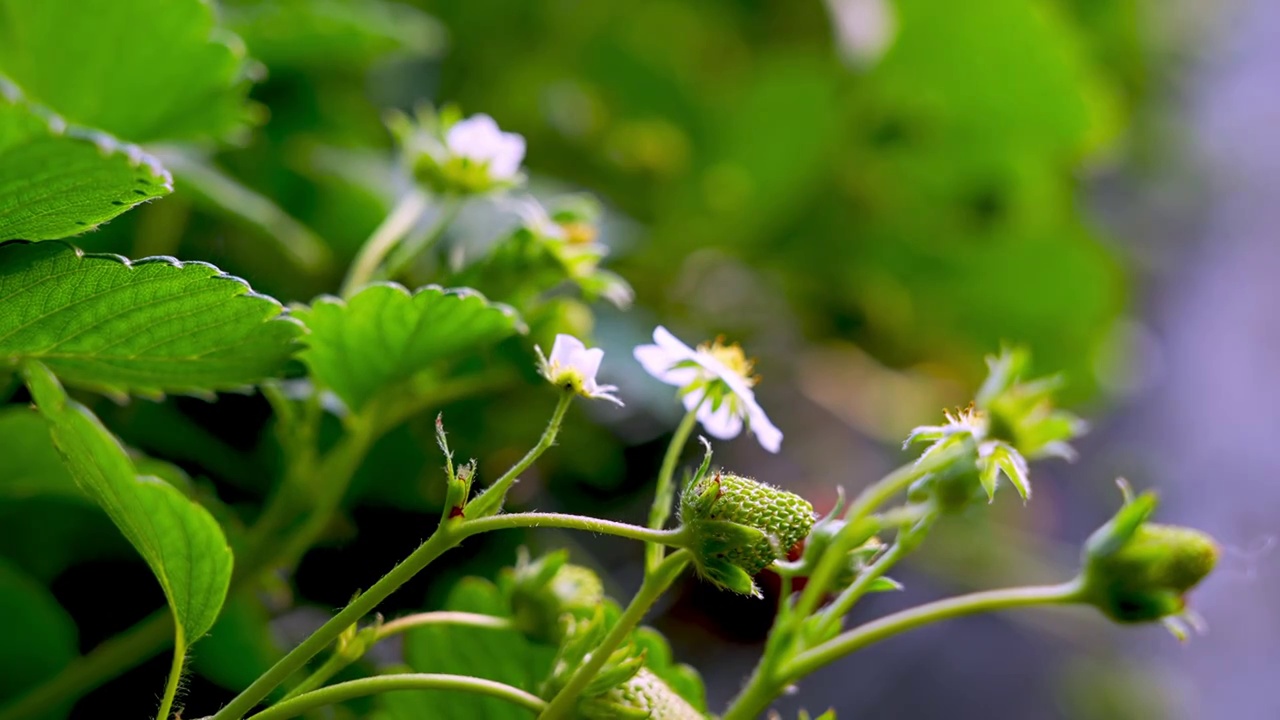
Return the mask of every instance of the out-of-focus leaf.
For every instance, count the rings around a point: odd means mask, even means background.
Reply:
[[[47,583],[75,564],[97,560],[134,559],[135,553],[100,507],[82,493],[78,498],[48,495],[0,501],[0,524],[5,530],[0,536],[0,554],[28,574]],[[40,542],[31,542],[37,536]]]
[[[414,55],[434,55],[444,47],[446,31],[431,17],[415,7],[399,3],[376,0],[254,0],[230,3],[226,9],[227,24],[243,38],[253,55],[271,68],[329,68],[343,70],[365,67],[381,56],[396,52]]]
[[[304,339],[307,347],[300,355],[310,368],[316,382],[335,393],[354,411],[358,411],[381,392],[394,392],[396,386],[444,361],[476,352],[518,332],[521,323],[511,308],[489,302],[480,294],[467,289],[445,290],[432,285],[411,293],[397,284],[379,283],[364,288],[346,301],[328,295],[316,299],[310,308],[296,308],[294,313],[311,331]]]
[[[133,142],[221,138],[241,128],[250,117],[245,102],[248,89],[244,51],[238,38],[215,24],[214,4],[203,0],[0,0],[0,72],[15,81],[29,96],[75,123],[103,130]]]
[[[0,645],[0,705],[6,699],[21,695],[61,670],[78,655],[77,632],[75,624],[48,590],[13,566],[0,559],[0,635],[5,639]],[[38,716],[37,720],[65,718],[73,699],[69,698],[62,705]]]
[[[550,672],[555,648],[533,644],[517,631],[438,625],[416,628],[407,634],[405,642],[405,660],[417,672],[454,673],[495,680],[535,693]],[[397,720],[528,720],[530,712],[504,701],[468,694],[434,691],[388,694],[384,710]],[[508,617],[511,613],[498,588],[486,580],[469,577],[459,582],[450,594],[445,609]]]
[[[257,599],[250,595],[241,593],[229,600],[193,658],[193,670],[226,689],[237,692],[247,687],[274,664],[284,654],[274,641],[269,625],[269,614]]]
[[[222,170],[209,159],[176,147],[167,146],[152,149],[162,162],[175,174],[180,191],[190,191],[203,204],[277,243],[286,255],[303,271],[314,274],[320,273],[327,269],[331,261],[328,247],[313,231],[291,216],[270,199],[256,192]]]
[[[202,636],[215,622],[229,587],[233,556],[221,529],[210,514],[171,485],[157,478],[140,477],[121,445],[87,408],[69,399],[53,374],[44,365],[29,361],[23,364],[23,375],[41,413],[48,419],[54,442],[76,483],[105,510],[112,520],[148,564],[165,593],[175,617],[178,635],[176,645],[178,653]]]
[[[11,406],[0,409],[0,436],[4,443],[4,462],[0,464],[0,501],[48,495],[88,501],[69,474],[52,442],[47,421],[38,413],[27,407]]]
[[[301,326],[281,315],[281,306],[272,299],[252,292],[246,283],[202,262],[182,263],[171,258],[149,258],[132,263],[116,255],[87,255],[62,242],[36,243],[11,242],[0,247],[0,363],[32,359],[43,362],[68,384],[116,395],[176,392],[203,393],[247,386],[278,373],[294,351]]]
[[[60,117],[30,103],[0,76],[0,240],[19,238],[37,240],[60,238],[85,232],[143,202],[165,195],[172,190],[172,179],[156,159],[103,133],[68,127]]]

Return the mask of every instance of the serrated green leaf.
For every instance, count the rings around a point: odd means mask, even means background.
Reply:
[[[172,179],[156,159],[132,145],[124,144],[105,134],[70,127],[58,116],[25,100],[19,92],[0,77],[0,240],[19,238],[34,240],[62,238],[85,232],[137,205],[172,192]]]
[[[438,625],[415,628],[405,638],[405,660],[416,672],[444,672],[492,679],[535,693],[550,672],[554,651],[552,647],[533,644],[517,631]],[[386,708],[394,711],[396,720],[528,720],[529,711],[501,700],[462,693],[423,692],[401,694]],[[509,617],[511,613],[498,588],[490,582],[477,578],[464,578],[450,594],[444,609]]]
[[[0,73],[8,76],[34,99],[75,123],[100,129],[134,142],[222,138],[243,126],[249,117],[245,102],[248,86],[243,44],[232,33],[216,26],[212,1],[201,0],[0,0]]]
[[[67,666],[78,655],[77,630],[75,624],[47,589],[5,561],[0,560],[0,635],[5,639],[0,645],[0,706],[6,699],[21,695]],[[37,716],[34,720],[52,720],[66,717],[74,698],[69,698],[59,707]]]
[[[22,365],[23,375],[39,410],[49,422],[54,442],[77,485],[100,505],[153,571],[165,594],[176,620],[178,653],[207,632],[217,618],[227,591],[232,569],[232,554],[221,529],[210,513],[163,480],[139,476],[123,447],[88,409],[70,399],[49,369],[36,362],[27,362]]]
[[[490,302],[477,292],[468,289],[448,290],[429,285],[411,294],[403,287],[392,283],[378,283],[364,288],[346,301],[330,296],[319,297],[310,308],[296,308],[293,313],[311,332],[303,339],[307,347],[301,354],[317,383],[338,395],[352,411],[359,411],[378,394],[397,390],[396,386],[444,361],[490,346],[518,331],[520,322],[512,309]]]
[[[50,496],[86,500],[65,467],[52,442],[48,422],[37,412],[25,406],[12,406],[0,409],[0,436],[5,442],[4,462],[0,464],[0,499],[8,500],[41,496]]]
[[[41,361],[68,384],[120,396],[129,393],[151,395],[172,392],[201,394],[247,386],[279,373],[293,352],[302,327],[283,316],[276,300],[252,292],[246,284],[205,263],[182,263],[170,258],[150,258],[131,263],[120,256],[85,254],[61,242],[36,243],[12,242],[0,246],[0,365],[28,359]]]

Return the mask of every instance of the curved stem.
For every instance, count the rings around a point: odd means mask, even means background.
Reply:
[[[341,287],[341,296],[348,297],[369,281],[373,279],[382,263],[395,246],[414,226],[427,208],[427,198],[423,192],[415,188],[401,198],[384,220],[374,231],[362,246],[349,271]]]
[[[170,713],[179,685],[184,665],[186,653],[186,646],[184,640],[184,635],[181,625],[176,625],[173,657],[169,675],[157,714],[157,720],[169,720]]]
[[[438,611],[412,614],[381,625],[377,628],[369,648],[384,639],[413,628],[433,625],[450,625],[496,629],[509,629],[515,626],[510,619],[474,613],[451,611]],[[283,702],[317,689],[339,672],[357,660],[364,653],[351,654],[338,649],[319,668],[284,696]]]
[[[599,646],[592,650],[587,660],[574,673],[566,684],[556,695],[540,716],[538,720],[553,720],[569,716],[580,695],[601,670],[611,654],[623,643],[631,632],[640,622],[653,604],[670,586],[691,561],[690,552],[682,549],[668,556],[653,573],[648,574],[631,602]]]
[[[491,680],[465,676],[442,674],[408,674],[385,675],[354,680],[313,691],[282,702],[252,716],[248,720],[285,720],[296,717],[314,709],[368,695],[405,690],[453,690],[484,695],[505,700],[535,713],[541,712],[547,705],[543,700],[521,689]]]
[[[466,509],[469,515],[479,518],[490,516],[500,511],[507,492],[518,476],[526,470],[548,449],[553,445],[560,430],[563,419],[575,395],[573,391],[564,391],[560,396],[558,403],[548,424],[538,442],[524,457],[483,492],[468,503]]]
[[[979,592],[933,602],[887,616],[850,630],[797,656],[783,667],[783,673],[788,682],[792,682],[844,656],[869,645],[926,624],[983,612],[1035,606],[1076,603],[1081,601],[1082,584],[1075,580],[1057,585],[1016,587]]]
[[[822,612],[828,623],[838,623],[866,593],[874,581],[878,579],[903,557],[907,554],[908,547],[900,542],[896,542],[868,567],[862,571],[852,583],[826,608]]]
[[[54,677],[0,709],[0,720],[28,720],[45,715],[50,708],[81,695],[163,650],[174,638],[173,612],[166,608],[156,612],[140,623],[100,644],[85,655],[75,660]]]
[[[371,611],[388,596],[440,555],[460,542],[466,535],[449,526],[441,526],[428,540],[365,592],[357,596],[343,609],[287,654],[218,712],[214,716],[214,720],[234,720],[242,717],[276,687],[327,646],[347,628]]]
[[[469,533],[474,533],[513,528],[556,528],[581,530],[601,534],[605,534],[667,546],[684,547],[687,532],[683,527],[666,530],[655,530],[625,523],[569,514],[529,512],[525,513],[502,514],[466,521],[465,525]]]
[[[688,411],[674,432],[665,454],[656,485],[654,502],[650,511],[648,526],[655,530],[661,530],[669,517],[674,500],[675,490],[673,483],[675,469],[681,454],[696,423],[696,408]],[[646,573],[653,573],[664,558],[664,547],[660,544],[651,544],[646,549]]]
[[[390,258],[387,263],[386,278],[393,279],[407,271],[415,260],[427,249],[438,241],[456,218],[462,206],[462,201],[459,196],[450,194],[442,197],[439,204],[440,210],[439,216],[430,231],[418,237],[408,239]]]

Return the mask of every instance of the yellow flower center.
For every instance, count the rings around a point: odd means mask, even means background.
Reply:
[[[566,240],[570,245],[586,245],[592,243],[596,238],[597,234],[597,230],[595,226],[586,222],[575,221],[575,222],[562,223],[561,226],[565,234]]]
[[[713,342],[700,345],[697,350],[709,354],[730,370],[744,379],[748,386],[753,386],[758,382],[759,378],[753,375],[754,362],[746,357],[741,347],[735,343],[727,345],[723,344],[722,339],[718,338]]]

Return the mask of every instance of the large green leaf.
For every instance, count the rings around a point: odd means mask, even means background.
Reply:
[[[21,369],[37,406],[50,424],[53,440],[76,483],[104,509],[111,519],[151,568],[165,593],[176,620],[178,652],[207,632],[218,616],[228,588],[232,567],[232,554],[221,529],[210,513],[165,481],[152,477],[139,477],[123,447],[88,409],[70,399],[49,369],[37,362],[26,362]]]
[[[490,302],[474,290],[445,290],[435,286],[423,287],[411,295],[404,287],[390,283],[380,283],[366,287],[346,301],[330,296],[319,297],[310,308],[295,309],[295,315],[311,330],[304,340],[308,347],[300,354],[319,384],[335,393],[354,411],[359,411],[381,391],[394,391],[396,385],[447,360],[487,347],[519,331],[520,321],[511,308]]]
[[[21,695],[34,686],[56,674],[78,655],[77,630],[75,624],[47,589],[5,561],[0,560],[0,635],[5,639],[0,644],[0,706],[5,699]],[[68,698],[64,705],[38,716],[38,720],[49,720],[66,717],[72,699]]]
[[[130,262],[118,256],[85,254],[62,242],[36,243],[13,242],[0,245],[0,361],[41,360],[66,383],[116,395],[174,392],[202,393],[246,386],[278,373],[295,350],[295,340],[303,328],[284,315],[275,300],[252,292],[245,282],[222,273],[213,265],[162,257]]]
[[[222,137],[243,126],[248,118],[245,102],[248,86],[243,46],[237,37],[215,24],[213,3],[206,0],[0,0],[0,73],[8,76],[31,96],[73,122],[98,128],[134,142]]]
[[[87,231],[136,205],[172,192],[172,179],[157,161],[135,146],[124,144],[105,134],[68,127],[63,119],[27,101],[17,90],[0,78],[0,240],[19,238],[36,240],[66,237]]]
[[[539,685],[549,675],[555,652],[553,647],[533,644],[518,631],[443,625],[418,627],[407,634],[404,652],[406,662],[417,672],[459,674],[490,679],[536,693]],[[432,691],[388,694],[384,708],[389,716],[401,720],[528,720],[530,712],[504,701],[473,695]],[[493,582],[469,576],[459,582],[450,594],[445,609],[509,617],[510,609]]]

